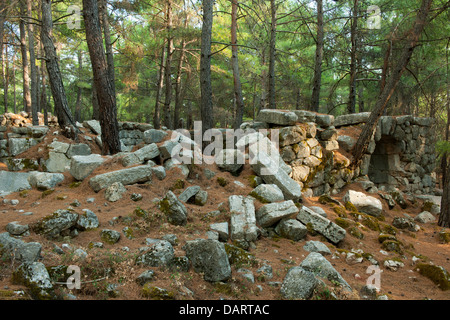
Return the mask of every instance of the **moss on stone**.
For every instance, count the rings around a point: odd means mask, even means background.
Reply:
[[[396,252],[400,254],[403,254],[403,251],[401,247],[401,243],[399,241],[393,240],[386,240],[382,242],[382,248],[387,251],[394,252]]]
[[[446,243],[450,243],[450,232],[447,232],[443,230],[439,234],[439,240],[443,243],[448,244]]]
[[[380,243],[384,243],[383,242],[388,240],[397,241],[396,237],[390,234],[380,234],[378,238],[378,242]]]
[[[380,228],[379,223],[377,219],[371,216],[364,214],[362,214],[362,218],[361,223],[368,228],[373,231],[380,231]]]
[[[232,264],[237,267],[254,265],[256,263],[255,256],[243,249],[231,244],[226,243],[224,244],[226,252],[231,265]]]
[[[421,263],[417,265],[417,269],[420,274],[428,278],[436,284],[441,290],[445,291],[450,289],[450,276],[447,271],[443,268],[439,266],[429,264]]]
[[[181,179],[177,179],[173,185],[173,186],[169,188],[172,191],[180,189],[184,189],[185,188],[185,184],[186,184],[185,180]]]
[[[347,229],[350,225],[350,221],[342,217],[339,217],[335,219],[335,223],[339,226],[345,229]]]
[[[348,211],[358,213],[359,211],[350,201],[346,201],[348,202],[345,202],[345,207]]]
[[[56,190],[54,189],[50,189],[43,191],[41,195],[41,198],[44,198],[51,194]]]
[[[71,189],[79,187],[81,185],[81,181],[75,181],[69,184],[69,188],[71,188]]]
[[[175,293],[166,289],[161,288],[153,285],[149,282],[145,283],[141,291],[142,296],[148,298],[150,298],[156,300],[174,300],[175,298]]]
[[[388,234],[396,236],[394,235],[396,235],[398,230],[393,226],[389,224],[384,224],[381,229],[383,232]]]
[[[22,198],[26,198],[29,194],[29,190],[22,190],[19,194],[20,197]]]
[[[228,182],[225,178],[221,177],[217,177],[217,181],[220,186],[225,187],[228,183]]]
[[[334,207],[333,205],[333,210],[339,217],[346,218],[347,216],[346,210],[342,206],[336,205]]]
[[[362,239],[364,238],[364,234],[356,227],[352,227],[348,230],[349,234],[358,239]]]
[[[248,194],[262,203],[269,203],[269,201],[255,192],[256,191],[253,191]]]

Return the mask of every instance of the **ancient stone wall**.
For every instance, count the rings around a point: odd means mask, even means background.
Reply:
[[[415,193],[428,193],[433,191],[435,184],[435,176],[434,171],[436,159],[434,151],[435,141],[433,127],[434,120],[430,118],[419,118],[410,116],[382,117],[360,167],[353,170],[349,168],[351,160],[351,151],[364,124],[371,113],[350,114],[337,117],[305,111],[262,110],[255,122],[242,124],[241,129],[245,132],[264,129],[264,133],[272,138],[276,133],[279,138],[279,155],[288,166],[290,177],[299,184],[305,197],[321,195],[327,193],[334,194],[338,192],[348,183],[358,181],[366,191],[375,192],[379,190],[396,188]],[[6,163],[10,171],[17,171],[26,169],[35,170],[40,166],[41,170],[52,172],[63,172],[69,170],[71,156],[76,155],[87,155],[91,154],[88,145],[53,142],[49,147],[49,159],[16,159],[19,154],[42,141],[48,131],[47,127],[11,122],[0,127],[0,161]],[[151,125],[131,122],[119,122],[122,151],[129,153],[137,145],[146,145],[162,141],[170,132],[162,130],[154,130]],[[101,129],[97,120],[84,121],[82,126],[91,134],[85,136],[85,140],[94,142],[101,146]]]

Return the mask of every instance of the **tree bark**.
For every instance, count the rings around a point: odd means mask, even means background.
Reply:
[[[4,104],[4,112],[7,113],[8,111],[8,98],[9,78],[9,63],[7,53],[7,46],[4,46],[4,51],[2,48],[2,72],[4,88],[4,100],[3,98]]]
[[[207,130],[213,128],[213,114],[212,95],[211,72],[211,41],[212,35],[213,13],[214,0],[202,0],[203,6],[203,20],[201,36],[201,47],[200,70],[201,103],[201,111],[202,129],[203,133]]]
[[[75,107],[75,121],[81,122],[81,112],[82,92],[82,88],[79,84],[77,91],[77,95]],[[78,80],[81,81],[82,67],[83,69],[82,60],[82,52],[83,51],[79,50],[77,55],[78,59]]]
[[[164,67],[165,55],[165,48],[163,45],[160,58],[159,76],[156,91],[155,103],[155,107],[153,119],[153,124],[155,129],[159,129],[161,128],[160,115],[160,99],[163,87],[164,79],[164,73],[165,65]]]
[[[231,25],[231,40],[232,60],[231,58],[233,74],[234,93],[234,97],[236,105],[235,121],[234,126],[235,129],[239,129],[240,125],[242,124],[244,112],[244,103],[242,91],[242,87],[240,78],[239,61],[238,57],[237,36],[237,32],[238,0],[232,0]]]
[[[110,76],[103,45],[102,32],[100,24],[99,13],[97,1],[91,0],[83,0],[83,11],[86,33],[86,38],[90,55],[94,78],[94,82],[97,94],[99,106],[99,119],[102,132],[102,154],[115,154],[121,151],[119,136],[119,128],[117,118],[117,113],[116,100],[114,94],[114,83]]]
[[[8,111],[7,97],[8,93],[8,85],[7,81],[8,81],[6,73],[8,69],[9,68],[5,65],[8,63],[7,58],[7,46],[4,46],[3,40],[4,36],[4,24],[6,17],[6,3],[5,1],[1,1],[0,6],[0,52],[2,56],[2,74],[4,90],[4,110],[6,114]]]
[[[172,0],[167,0],[166,17],[167,46],[166,60],[165,69],[165,91],[164,114],[164,125],[171,130],[172,126],[171,108],[172,96],[172,79],[171,68],[173,52],[173,40],[172,29],[173,25],[172,18]]]
[[[32,23],[28,23],[27,26],[29,51],[30,63],[30,86],[31,102],[32,120],[32,124],[35,126],[39,125],[38,112],[38,73],[36,64],[36,60],[34,38],[34,27]],[[27,13],[28,17],[32,17],[32,0],[27,0]]]
[[[441,201],[441,209],[438,222],[438,225],[442,227],[450,228],[450,164],[448,160],[449,156],[447,153],[442,156],[442,161],[441,165],[443,177],[442,180],[444,188],[443,189],[443,195]],[[447,101],[446,105],[447,113],[447,121],[445,133],[445,136],[447,143],[450,143],[450,94],[449,71],[449,42],[447,43],[446,52],[447,65],[446,69],[447,73],[446,75],[447,83]]]
[[[115,81],[114,58],[112,45],[111,38],[109,18],[108,14],[107,5],[107,0],[101,0],[101,6],[98,8],[101,9],[101,13],[98,13],[101,15],[103,30],[105,46],[105,50],[106,58],[108,69],[108,73],[113,85],[112,87],[114,100],[116,98]]]
[[[42,0],[42,11],[41,40],[44,47],[46,66],[53,98],[55,105],[55,112],[58,119],[58,124],[66,135],[74,139],[77,137],[75,135],[78,131],[74,123],[72,115],[69,108],[59,67],[58,58],[56,54],[56,50],[52,38],[52,30],[53,26],[52,17],[51,0]]]
[[[277,16],[277,10],[275,0],[270,0],[271,18],[271,23],[269,49],[269,70],[268,89],[269,109],[276,109],[276,94],[275,77],[276,41]]]
[[[26,41],[26,31],[24,19],[20,19],[19,25],[20,37],[20,45],[22,58],[23,92],[23,110],[28,113],[31,113],[31,104],[32,104],[31,100],[29,70],[29,65],[27,48]],[[21,8],[21,12],[22,16],[26,16],[27,10],[25,0],[21,0],[20,4]]]
[[[409,31],[399,58],[384,87],[382,92],[378,98],[374,108],[355,145],[352,151],[353,159],[351,166],[355,169],[360,163],[363,156],[366,152],[370,141],[375,131],[378,121],[382,115],[400,80],[410,60],[414,50],[425,27],[433,0],[422,0],[422,3],[413,26]]]
[[[349,95],[349,99],[347,109],[348,113],[352,114],[356,112],[356,87],[357,65],[357,52],[358,48],[357,43],[358,11],[358,0],[353,0],[353,5],[351,23],[351,47],[350,60],[351,58],[350,67]]]
[[[311,110],[317,112],[319,111],[320,93],[321,89],[322,67],[323,60],[324,40],[324,32],[323,9],[323,0],[316,0],[317,4],[317,27],[316,46],[315,63],[312,95],[311,102]]]
[[[183,102],[184,98],[185,86],[182,85],[182,75],[183,63],[185,58],[186,42],[184,38],[183,38],[180,51],[180,55],[178,65],[177,71],[177,75],[175,87],[175,103],[173,117],[173,129],[181,128],[180,123],[180,115]]]

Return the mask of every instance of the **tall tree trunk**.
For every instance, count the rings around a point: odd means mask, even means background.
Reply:
[[[66,136],[76,139],[77,130],[71,114],[67,100],[59,66],[58,59],[52,37],[52,30],[53,26],[52,15],[51,0],[42,0],[42,13],[41,36],[41,40],[44,47],[46,66],[55,107],[55,112],[58,119],[58,123]]]
[[[311,110],[317,112],[319,111],[320,93],[321,89],[322,67],[323,60],[324,42],[324,31],[323,8],[323,0],[316,0],[317,4],[317,27],[316,46],[315,63],[312,95],[311,102]]]
[[[232,0],[231,25],[231,39],[232,59],[231,59],[233,74],[234,96],[236,107],[235,119],[234,126],[235,129],[238,129],[242,123],[243,119],[244,111],[244,103],[241,84],[240,75],[238,54],[237,39],[237,32],[238,0]]]
[[[201,47],[200,70],[201,103],[200,110],[201,108],[202,131],[204,132],[209,129],[213,128],[213,114],[212,95],[211,72],[211,42],[212,34],[213,14],[214,0],[202,0],[203,6],[203,20],[201,36]]]
[[[32,120],[32,124],[35,126],[39,125],[38,110],[38,75],[36,63],[35,47],[34,40],[34,27],[32,23],[28,23],[27,26],[29,51],[30,63],[30,86],[31,102]],[[32,17],[32,0],[27,0],[27,13],[28,17]]]
[[[82,87],[78,85],[77,94],[77,95],[75,107],[75,121],[81,122],[81,112],[82,92]],[[82,63],[82,51],[78,49],[78,55],[77,53],[78,59],[78,77],[79,81],[81,81],[82,69],[83,68]]]
[[[269,109],[276,109],[276,94],[275,77],[276,41],[277,16],[277,10],[275,0],[270,0],[271,18],[270,40],[269,45],[269,70],[268,89]]]
[[[164,73],[165,67],[164,63],[165,59],[165,46],[163,46],[162,49],[160,59],[160,63],[158,81],[156,91],[155,103],[155,107],[153,119],[153,124],[155,129],[160,129],[161,125],[160,118],[160,99],[163,87],[164,79]]]
[[[173,52],[173,40],[172,29],[173,25],[172,18],[172,0],[167,0],[166,15],[166,21],[167,43],[166,57],[165,70],[165,91],[164,114],[164,124],[168,129],[172,128],[171,113],[172,89],[172,80],[171,67]]]
[[[353,0],[353,5],[351,23],[351,47],[350,60],[351,58],[350,67],[349,95],[349,99],[347,109],[348,113],[352,114],[356,112],[356,87],[357,65],[357,49],[358,51],[357,45],[358,41],[357,40],[358,16],[358,4],[359,0]]]
[[[108,68],[108,73],[113,85],[112,87],[113,93],[113,98],[116,99],[115,81],[114,58],[111,37],[109,18],[107,7],[107,0],[101,0],[101,4],[98,9],[100,10],[99,15],[101,16],[103,29],[105,48],[106,59]]]
[[[44,125],[48,126],[48,103],[46,85],[46,77],[45,73],[44,68],[41,68],[41,80],[42,78],[41,85],[41,93],[40,91],[41,96],[40,98],[41,100],[40,105],[41,105],[43,109],[44,121]]]
[[[4,46],[4,51],[2,48],[2,72],[4,88],[4,100],[3,98],[4,104],[4,112],[7,113],[8,111],[8,98],[9,78],[9,62],[7,54],[7,46]]]
[[[16,83],[16,54],[14,50],[13,52],[12,64],[13,72],[12,76],[13,84],[13,112],[16,113],[17,113],[17,102]]]
[[[356,168],[360,163],[364,154],[366,153],[369,143],[375,131],[377,124],[393,94],[410,60],[414,50],[425,27],[433,0],[422,0],[422,3],[413,26],[409,31],[399,58],[384,87],[382,92],[378,98],[374,108],[355,145],[352,151],[353,158],[352,167]]]
[[[99,119],[102,132],[102,154],[115,154],[121,151],[119,136],[119,129],[117,117],[117,113],[116,100],[114,94],[114,83],[110,76],[103,45],[102,33],[100,23],[97,1],[91,0],[83,0],[83,11],[86,33],[86,38],[89,50],[94,78],[94,83],[96,88],[99,106]]]
[[[96,86],[94,80],[92,80],[92,95],[91,99],[92,99],[93,110],[92,115],[92,119],[96,120],[100,120],[99,109],[99,104]]]
[[[24,19],[20,19],[19,25],[20,37],[20,43],[22,59],[23,83],[23,110],[27,112],[27,113],[31,113],[31,104],[32,104],[31,100],[29,70],[29,65],[27,48],[26,41],[26,31]],[[20,4],[22,17],[27,15],[27,9],[26,5],[25,0],[21,0]]]
[[[6,114],[8,111],[7,99],[8,91],[7,75],[6,74],[8,67],[5,65],[8,63],[7,58],[7,45],[4,45],[3,41],[4,37],[4,24],[6,16],[6,2],[1,0],[0,5],[0,52],[2,56],[2,74],[4,90],[4,110]]]
[[[268,108],[267,107],[267,80],[266,59],[265,52],[264,48],[261,52],[261,66],[262,68],[260,81],[261,83],[261,91],[259,107],[258,114],[260,110]]]
[[[442,157],[442,161],[441,165],[443,177],[442,180],[444,188],[443,189],[443,195],[441,201],[441,209],[438,222],[438,225],[442,227],[450,228],[450,171],[449,154],[444,154]],[[449,48],[450,40],[447,44],[446,50],[447,68],[446,66],[447,94],[447,100],[446,104],[447,112],[447,119],[446,130],[445,135],[447,143],[450,143],[450,90],[449,67]]]
[[[186,42],[184,38],[182,41],[180,54],[177,71],[177,75],[175,87],[175,103],[173,117],[173,128],[175,129],[180,128],[180,115],[184,97],[185,88],[182,84],[182,75],[183,63],[185,58]]]

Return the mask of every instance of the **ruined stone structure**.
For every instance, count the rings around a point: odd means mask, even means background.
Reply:
[[[366,191],[373,192],[395,188],[414,193],[431,193],[435,185],[435,165],[433,119],[408,116],[382,117],[361,165],[354,170],[350,169],[351,156],[350,152],[354,145],[363,125],[368,119],[370,113],[351,114],[337,117],[305,111],[262,110],[255,122],[242,124],[241,129],[246,132],[263,129],[268,136],[279,135],[279,157],[284,161],[283,166],[284,172],[300,185],[303,197],[337,193],[348,183],[359,182]],[[48,133],[48,128],[44,126],[18,126],[13,123],[6,123],[0,127],[0,161],[7,163],[9,171],[36,170],[51,172],[61,172],[70,171],[72,156],[89,156],[92,152],[87,144],[76,143],[70,144],[54,141],[48,145],[48,159],[21,159],[18,155],[42,141]],[[158,144],[166,139],[171,139],[169,132],[162,130],[155,130],[148,124],[125,122],[120,124],[120,137],[124,154],[124,167],[133,164],[140,164],[141,156],[130,153],[134,146],[143,147],[150,144]],[[86,140],[101,146],[101,131],[99,123],[93,120],[83,122],[83,127],[93,133]],[[153,155],[157,151],[160,164],[169,165],[166,147],[173,147],[178,141],[159,148],[161,155],[155,145],[149,152]]]

